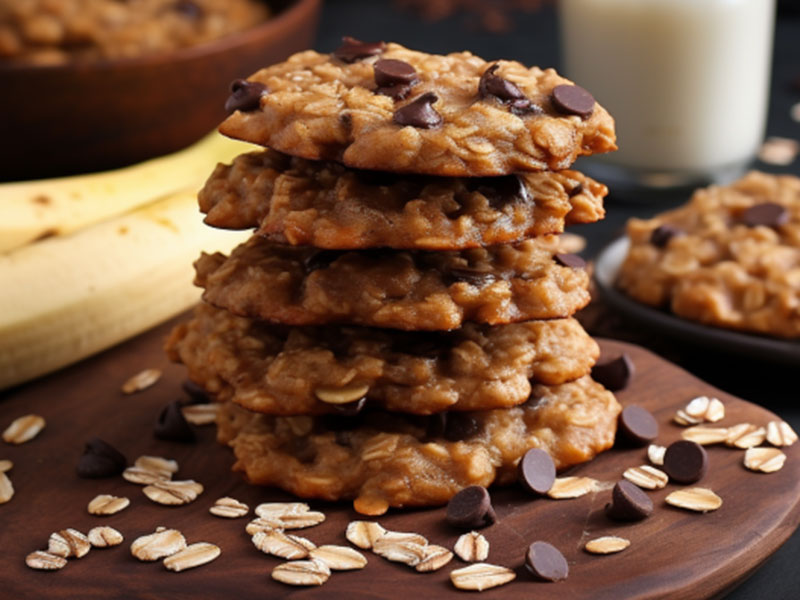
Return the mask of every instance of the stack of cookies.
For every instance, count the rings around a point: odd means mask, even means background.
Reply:
[[[332,55],[306,51],[234,84],[222,133],[267,147],[218,166],[199,195],[208,225],[232,229],[256,228],[253,237],[228,255],[203,255],[196,263],[197,283],[206,290],[192,321],[175,328],[166,346],[172,358],[186,364],[190,378],[224,403],[218,422],[220,440],[234,448],[238,468],[254,483],[274,485],[306,498],[353,499],[356,511],[377,516],[392,506],[440,505],[466,486],[513,481],[520,457],[533,446],[547,450],[559,469],[588,460],[613,443],[619,406],[612,394],[589,377],[599,348],[571,316],[589,301],[587,272],[578,256],[559,253],[558,236],[565,224],[593,222],[603,217],[604,186],[568,168],[578,155],[615,150],[613,120],[587,92],[553,72],[508,61],[489,63],[467,52],[440,56],[411,51],[397,44],[367,43],[348,38]]]

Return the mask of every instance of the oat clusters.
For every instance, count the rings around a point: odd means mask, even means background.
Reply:
[[[560,236],[566,225],[601,220],[606,186],[567,168],[578,155],[614,150],[613,120],[588,92],[555,74],[507,60],[491,63],[466,52],[442,56],[413,51],[398,45],[347,38],[332,54],[304,51],[233,84],[222,133],[267,147],[215,168],[198,197],[209,226],[255,230],[253,237],[227,255],[206,253],[195,262],[196,282],[205,292],[193,319],[174,328],[166,344],[168,355],[186,366],[190,378],[223,405],[217,416],[219,440],[234,449],[237,469],[252,483],[277,486],[303,498],[352,499],[357,513],[380,516],[391,507],[443,505],[464,488],[513,482],[519,462],[530,448],[540,448],[559,469],[588,460],[613,444],[619,406],[612,393],[590,377],[599,347],[571,316],[588,302],[588,277],[583,259],[566,251]],[[283,548],[305,561],[310,547],[302,540],[275,534],[260,539],[257,545]],[[438,563],[446,554],[405,548],[423,564]],[[482,541],[465,537],[459,552],[483,557]],[[315,582],[327,576],[311,557],[302,577]],[[500,576],[478,569],[460,574],[462,583]],[[302,576],[287,566],[284,578]]]

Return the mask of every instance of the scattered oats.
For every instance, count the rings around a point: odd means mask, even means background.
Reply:
[[[142,536],[133,541],[130,548],[132,556],[142,561],[154,561],[171,555],[187,547],[185,537],[177,530],[158,527],[154,533]]]
[[[476,531],[471,531],[460,536],[455,543],[454,548],[455,554],[465,562],[480,562],[484,561],[488,558],[489,550],[489,544],[485,537]]]
[[[187,504],[195,500],[204,490],[203,485],[193,480],[170,481],[159,481],[147,486],[143,490],[144,494],[151,500],[159,504],[168,505],[178,505]]]
[[[376,540],[372,548],[373,552],[392,562],[400,562],[413,567],[417,565],[425,558],[426,552],[427,541],[423,537],[424,543],[419,543],[416,538],[410,537],[416,534],[402,534],[399,536],[391,536],[393,532],[389,532],[377,540]]]
[[[463,568],[454,570],[450,574],[451,581],[456,588],[464,590],[474,590],[481,591],[499,586],[510,582],[515,579],[516,575],[514,571],[508,568],[496,565],[485,563],[476,563]]]
[[[207,403],[205,404],[195,404],[182,407],[181,411],[186,421],[194,425],[200,426],[214,424],[222,404],[214,403]]]
[[[681,489],[670,493],[665,499],[668,504],[677,507],[700,512],[706,512],[718,509],[722,504],[722,499],[711,490],[706,488],[698,487]]]
[[[137,392],[145,390],[155,384],[160,378],[162,374],[161,370],[154,368],[148,368],[134,375],[124,382],[120,390],[125,394],[133,394]]]
[[[279,530],[272,530],[270,531],[257,531],[251,538],[254,545],[262,552],[290,560],[305,558],[309,555],[309,551],[317,547],[314,543],[307,539],[302,537],[286,533]]]
[[[681,435],[684,440],[692,441],[701,445],[711,445],[721,443],[726,443],[729,433],[729,429],[725,427],[710,427],[701,425],[690,427],[683,431]]]
[[[227,518],[239,518],[245,516],[249,511],[248,505],[230,497],[223,497],[216,500],[214,505],[209,510],[210,513],[216,516]]]
[[[205,542],[198,542],[187,546],[183,549],[163,559],[163,564],[167,569],[175,572],[179,572],[206,564],[216,559],[221,553],[221,549],[217,546],[213,544]]]
[[[349,547],[334,545],[323,545],[309,550],[310,558],[318,560],[326,564],[332,570],[355,570],[364,568],[368,562],[365,556],[359,552]]]
[[[311,511],[308,504],[297,502],[292,503],[263,503],[258,505],[255,509],[255,513],[272,528],[279,529],[294,529],[305,528],[317,525],[321,523],[325,520],[325,516],[322,512]]]
[[[783,466],[786,460],[786,455],[780,450],[776,448],[760,447],[746,449],[744,460],[744,466],[751,470],[766,473],[770,473],[780,470]]]
[[[673,417],[673,422],[679,425],[686,426],[692,425],[696,425],[702,422],[704,420],[702,418],[694,417],[690,415],[683,409],[679,409]]]
[[[570,477],[556,478],[551,488],[547,493],[547,496],[553,499],[567,499],[576,498],[584,495],[597,489],[597,480],[587,477],[578,477],[572,476]]]
[[[766,433],[766,438],[769,443],[775,446],[781,447],[793,445],[798,440],[798,436],[789,424],[783,421],[772,421],[767,424]]]
[[[790,109],[790,114],[791,118],[795,121],[800,122],[800,102],[798,102],[793,105]]]
[[[31,440],[39,434],[46,425],[45,419],[38,415],[30,414],[15,419],[5,430],[2,435],[3,440],[10,444],[18,445]]]
[[[130,500],[126,497],[118,497],[106,494],[102,494],[97,496],[89,502],[87,509],[90,514],[97,515],[111,515],[119,512],[129,506]]]
[[[65,558],[42,551],[36,551],[26,555],[25,562],[28,567],[39,570],[58,570],[66,566],[67,562]]]
[[[364,384],[355,384],[342,387],[334,387],[322,386],[315,389],[314,394],[321,401],[326,403],[335,405],[346,404],[359,400],[366,395],[369,390],[369,386]]]
[[[178,471],[178,463],[173,460],[152,456],[141,456],[135,461],[134,466],[126,468],[123,473],[123,477],[130,482],[143,485],[150,485],[160,481],[171,480],[173,474]]]
[[[274,526],[274,522],[265,520],[260,518],[257,518],[252,520],[246,525],[245,530],[247,534],[251,536],[260,531],[270,531],[281,528]]]
[[[785,166],[791,164],[800,150],[800,144],[794,139],[779,137],[768,137],[761,147],[758,156],[761,161],[768,164]]]
[[[747,423],[742,423],[728,428],[728,435],[725,441],[726,445],[744,449],[758,446],[764,442],[766,437],[766,430],[762,427]]]
[[[91,548],[91,544],[86,536],[81,532],[71,528],[51,533],[49,540],[47,552],[59,556],[66,558],[74,557],[81,558],[87,554]]]
[[[0,473],[3,473],[9,471],[13,469],[13,463],[12,461],[7,459],[2,459],[4,460],[0,460]]]
[[[684,409],[685,414],[694,419],[699,419],[699,422],[716,422],[722,420],[725,415],[725,408],[723,403],[717,398],[710,398],[706,396],[699,396],[690,401]]]
[[[10,479],[5,472],[0,472],[0,504],[3,504],[11,500],[14,495],[14,490],[13,485]]]
[[[433,544],[430,544],[424,547],[425,553],[423,559],[414,568],[419,572],[430,572],[438,570],[450,562],[453,557],[453,553],[445,547]]]
[[[100,548],[111,547],[121,544],[124,540],[123,535],[117,530],[108,526],[99,526],[91,529],[87,534],[87,538],[94,548]]]
[[[624,538],[613,536],[604,536],[588,541],[583,548],[588,552],[594,554],[610,554],[619,552],[630,546],[630,541]]]
[[[666,447],[655,444],[650,444],[647,449],[647,456],[651,463],[658,466],[662,466],[664,462],[664,456],[666,451]]]
[[[346,539],[358,547],[364,549],[371,549],[375,541],[385,534],[386,530],[382,526],[376,522],[364,521],[352,521],[347,526],[345,535]]]
[[[385,531],[385,532],[379,539],[392,542],[408,542],[424,546],[429,543],[425,537],[419,534],[408,532]]]
[[[150,485],[160,481],[166,481],[172,478],[171,476],[165,477],[160,473],[134,466],[126,468],[123,472],[123,478],[129,482],[141,485]]]
[[[558,246],[558,252],[563,253],[577,254],[585,249],[587,242],[585,237],[573,233],[565,232],[559,235],[557,240]]]
[[[627,480],[641,488],[651,490],[660,489],[665,487],[669,479],[667,474],[659,469],[649,465],[641,465],[643,466],[629,468],[623,473],[623,477]]]
[[[327,565],[317,560],[302,560],[284,563],[275,567],[271,573],[271,577],[276,580],[289,585],[302,586],[321,585],[327,581],[331,573]]]

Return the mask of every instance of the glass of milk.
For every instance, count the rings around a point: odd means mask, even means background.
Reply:
[[[619,151],[591,159],[581,166],[613,186],[630,184],[634,187],[667,187],[728,181],[738,176],[754,157],[764,137],[767,108],[775,8],[775,0],[559,0],[565,75],[586,89],[615,117]]]

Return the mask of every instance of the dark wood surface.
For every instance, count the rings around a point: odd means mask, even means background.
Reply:
[[[3,598],[231,598],[325,597],[334,598],[460,597],[449,583],[448,571],[463,565],[458,559],[436,573],[423,575],[368,553],[369,565],[360,572],[336,573],[319,589],[295,589],[272,581],[268,573],[280,560],[259,553],[243,530],[248,518],[224,521],[206,512],[216,498],[229,494],[249,504],[289,498],[281,492],[247,485],[231,471],[232,453],[214,441],[214,427],[201,427],[198,444],[161,442],[152,437],[153,423],[162,405],[181,396],[182,368],[168,363],[160,348],[169,323],[94,358],[0,396],[0,423],[3,427],[14,418],[33,411],[47,418],[48,426],[34,441],[17,447],[2,444],[0,457],[15,461],[10,476],[17,491],[14,499],[0,507],[0,568]],[[483,531],[491,545],[489,561],[517,569],[517,581],[481,595],[486,598],[558,598],[623,600],[653,598],[701,599],[713,597],[729,589],[766,559],[793,531],[800,520],[800,444],[787,449],[788,460],[783,470],[769,475],[747,472],[742,465],[743,451],[719,447],[709,448],[711,471],[699,484],[713,488],[725,501],[721,509],[709,514],[696,514],[665,506],[663,499],[675,486],[650,493],[657,509],[652,517],[637,524],[617,524],[606,519],[602,510],[611,492],[606,490],[574,500],[533,500],[515,486],[493,491],[499,522]],[[651,353],[631,344],[604,340],[600,343],[606,356],[629,351],[638,370],[631,387],[617,395],[622,404],[638,403],[653,410],[662,426],[659,442],[666,445],[680,436],[680,428],[668,422],[674,411],[696,394],[717,394],[727,405],[726,425],[744,421],[763,424],[775,417],[767,410],[719,391]],[[84,440],[96,434],[123,450],[130,462],[143,453],[176,458],[181,466],[178,478],[195,478],[207,488],[192,505],[168,508],[151,503],[136,486],[119,477],[103,480],[79,480],[74,471]],[[179,574],[166,571],[160,563],[140,563],[129,554],[130,541],[162,525],[179,528],[190,542],[207,541],[220,545],[223,555],[211,564]],[[100,523],[117,527],[127,538],[121,547],[95,551],[55,573],[34,572],[23,565],[26,553],[45,547],[50,532],[71,526],[85,532]],[[560,547],[570,564],[570,579],[558,584],[536,583],[522,569],[525,547],[539,538]],[[452,547],[458,533],[444,524],[442,508],[393,512],[378,520],[388,528],[421,532],[432,542]],[[614,483],[625,468],[646,463],[644,449],[614,450],[570,472]],[[347,522],[358,517],[348,504],[311,503],[329,516],[323,525],[298,532],[317,543],[346,543],[343,533]],[[633,541],[631,547],[616,556],[591,556],[580,550],[587,539],[606,534],[619,534]],[[144,367],[164,367],[165,375],[155,387],[133,396],[123,396],[118,388],[126,378]],[[131,497],[131,507],[116,515],[97,518],[86,513],[86,504],[99,492]]]

